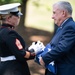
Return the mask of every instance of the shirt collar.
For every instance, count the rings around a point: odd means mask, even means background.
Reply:
[[[61,28],[64,24],[69,18],[66,18],[68,19],[64,20],[60,26]]]

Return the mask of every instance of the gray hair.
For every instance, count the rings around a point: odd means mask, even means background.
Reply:
[[[60,9],[67,10],[67,11],[71,16],[72,14],[72,10],[73,12],[71,4],[69,2],[65,1],[60,1],[56,3],[53,5],[58,5]]]

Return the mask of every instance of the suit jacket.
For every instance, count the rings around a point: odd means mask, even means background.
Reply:
[[[44,64],[48,64],[52,61],[55,61],[57,68],[57,75],[75,75],[75,23],[72,18],[69,18],[63,25],[59,27],[55,35],[51,41],[50,43],[52,48],[52,50],[47,53],[48,54],[42,55],[43,61],[46,63]]]

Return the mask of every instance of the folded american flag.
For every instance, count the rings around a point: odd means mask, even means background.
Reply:
[[[45,48],[43,49],[45,50],[43,50],[37,54],[35,58],[35,63],[36,61],[39,65],[40,63],[39,62],[39,58],[41,55],[45,55],[47,52],[51,51],[51,47],[50,44],[51,43],[47,44]],[[53,61],[47,65],[45,63],[45,68],[46,68],[51,72],[55,74],[56,74],[56,64],[55,66],[54,61]]]

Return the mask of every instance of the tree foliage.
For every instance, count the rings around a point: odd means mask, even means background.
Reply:
[[[20,2],[21,3],[23,1],[19,0],[0,0],[0,5],[11,3]]]

